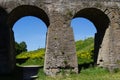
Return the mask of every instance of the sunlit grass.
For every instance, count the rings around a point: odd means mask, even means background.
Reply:
[[[45,75],[42,69],[40,69],[38,74],[39,78],[36,80],[120,80],[120,72],[114,73],[110,73],[105,69],[96,67],[94,68],[82,69],[80,73],[78,74],[72,74],[62,75],[58,75],[53,77],[47,76]]]

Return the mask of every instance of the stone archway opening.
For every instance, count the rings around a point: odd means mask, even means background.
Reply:
[[[20,6],[19,6],[12,10],[8,16],[7,24],[9,28],[9,35],[10,33],[9,37],[10,45],[9,46],[10,50],[9,48],[10,56],[10,61],[11,65],[10,65],[12,69],[15,69],[16,61],[16,59],[15,54],[16,56],[15,47],[15,40],[14,36],[13,27],[15,23],[16,22],[20,19],[27,16],[32,16],[42,20],[45,24],[47,27],[48,29],[49,23],[50,25],[48,16],[45,11],[35,6],[29,5],[22,5]],[[27,27],[29,27],[28,25]],[[40,29],[39,31],[41,31]],[[39,36],[41,36],[40,34]]]
[[[95,33],[97,32],[95,27],[93,23],[89,20],[85,18],[82,17],[78,17],[71,20],[71,27],[73,28],[74,36],[75,41],[87,39],[89,37],[94,37]],[[81,30],[81,31],[80,32],[80,30]]]
[[[87,19],[82,17],[78,17],[71,20],[71,26],[73,30],[75,42],[76,50],[77,58],[79,67],[83,67],[86,68],[90,66],[93,62],[93,58],[94,44],[94,38],[96,31],[96,29],[93,23]],[[85,65],[87,66],[84,66]]]
[[[73,20],[75,18],[79,18],[80,17],[85,18],[91,21],[95,26],[97,32],[95,33],[94,44],[94,64],[98,63],[97,62],[98,54],[101,44],[103,40],[103,38],[105,34],[106,30],[109,26],[110,21],[108,17],[104,12],[99,9],[95,8],[86,8],[84,9],[83,9],[79,11],[74,15]]]
[[[32,16],[26,16],[21,18],[17,21],[16,22],[13,27],[14,34],[16,43],[18,43],[25,42],[27,46],[27,48],[26,46],[27,51],[32,51],[37,50],[41,48],[45,48],[46,37],[47,27],[44,22],[40,19],[36,17]]]

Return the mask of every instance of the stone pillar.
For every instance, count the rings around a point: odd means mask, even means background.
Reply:
[[[120,30],[120,26],[118,22],[112,22],[111,25],[110,31],[110,35],[109,42],[110,40],[109,46],[110,44],[109,51],[109,66],[108,67],[110,72],[114,72],[116,68],[117,70],[119,68],[120,70],[120,35],[119,34]]]
[[[8,37],[8,31],[6,26],[2,26],[0,29],[0,74],[4,74],[9,73],[10,69],[9,71],[9,48],[8,47],[9,43],[8,39],[9,35]]]
[[[14,39],[13,33],[9,26],[6,25],[6,27],[5,25],[2,31],[0,29],[1,34],[0,43],[0,74],[7,74],[12,73],[15,69],[16,62],[15,64],[16,57],[14,56],[16,56],[15,53],[14,41],[13,37]]]
[[[115,9],[111,12],[110,19],[111,21],[108,28],[105,33],[105,35],[103,39],[103,41],[101,45],[101,47],[99,51],[98,61],[96,62],[100,65],[99,66],[105,67],[103,68],[108,68],[110,72],[112,72],[116,69],[120,68],[120,50],[119,52],[120,48],[120,34],[119,36],[120,30],[120,26],[119,22],[120,24],[119,17],[120,17],[118,13],[118,8],[117,10]]]
[[[16,67],[16,58],[15,45],[14,33],[12,29],[10,27],[9,29],[9,42],[10,40],[9,45],[9,67],[12,73],[15,69]]]
[[[110,39],[109,35],[110,37],[110,31],[109,26],[106,30],[105,34],[103,38],[103,40],[101,44],[99,49],[97,62],[98,66],[103,67],[108,67],[108,66],[110,62],[108,61],[110,60],[109,57],[110,59],[109,52],[110,47],[109,43],[110,45],[109,37]]]
[[[53,14],[51,21],[51,23],[48,29],[47,38],[46,49],[45,58],[44,67],[44,71],[47,75],[51,75],[51,76],[55,75],[63,70],[68,72],[71,71],[77,73],[78,73],[78,66],[76,52],[75,44],[72,28],[66,24],[65,20],[63,16],[59,14]]]
[[[13,56],[14,56],[16,55],[10,55],[10,52],[12,54],[12,52],[9,51],[11,51],[10,43],[11,39],[10,41],[10,36],[9,25],[8,27],[6,20],[7,22],[7,18],[8,14],[4,9],[0,8],[0,74],[6,74],[11,73],[12,69],[11,66],[14,64],[16,64],[10,61],[11,60]]]

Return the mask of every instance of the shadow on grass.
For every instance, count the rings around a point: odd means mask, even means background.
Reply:
[[[23,59],[19,58],[17,60],[16,58],[16,63],[20,64],[20,65],[26,62],[29,58],[21,58]]]
[[[23,80],[23,72],[22,68],[18,67],[16,67],[16,69],[13,73],[9,74],[3,74],[1,75],[0,73],[0,80]]]
[[[86,69],[92,67],[94,67],[94,63],[92,62],[90,63],[78,64],[78,72],[79,74],[82,69]]]

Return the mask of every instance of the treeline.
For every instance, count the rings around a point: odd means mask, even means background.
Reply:
[[[17,42],[15,42],[15,45],[16,55],[18,55],[23,52],[27,52],[27,46],[25,42],[24,41],[19,43]]]

